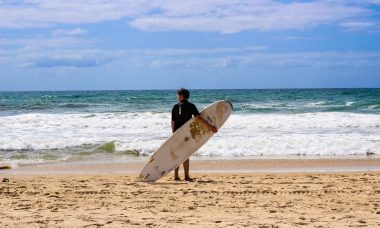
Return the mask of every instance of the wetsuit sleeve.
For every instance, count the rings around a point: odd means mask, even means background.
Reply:
[[[199,115],[200,114],[196,106],[194,104],[193,107],[193,114],[195,117]]]
[[[174,121],[175,121],[176,117],[176,113],[179,113],[177,112],[176,111],[176,106],[173,106],[172,111],[171,120]]]

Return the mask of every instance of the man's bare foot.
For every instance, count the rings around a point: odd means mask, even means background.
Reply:
[[[193,181],[195,180],[189,177],[187,177],[186,176],[185,181],[191,182],[195,182]]]
[[[174,179],[175,181],[179,181],[182,180],[178,177],[175,177]]]

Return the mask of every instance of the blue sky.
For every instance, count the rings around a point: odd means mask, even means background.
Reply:
[[[75,0],[0,0],[0,90],[81,90],[104,89],[174,89],[182,86],[192,88],[293,88],[380,87],[380,0],[335,0],[306,1],[232,0],[228,1],[214,0],[185,1],[91,0],[79,1]]]

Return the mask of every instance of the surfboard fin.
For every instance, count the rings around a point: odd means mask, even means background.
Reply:
[[[226,100],[224,101],[226,102],[230,105],[232,110],[233,110],[233,106],[231,102]]]
[[[151,174],[148,174],[144,176],[141,174],[140,173],[139,179],[143,181],[143,180],[147,179],[150,175]]]

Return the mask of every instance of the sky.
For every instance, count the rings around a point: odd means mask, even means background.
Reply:
[[[169,0],[0,0],[0,91],[59,90],[119,90],[142,89],[175,89],[181,87],[193,89],[320,88],[380,88],[380,0],[277,0],[195,0],[191,1]]]

